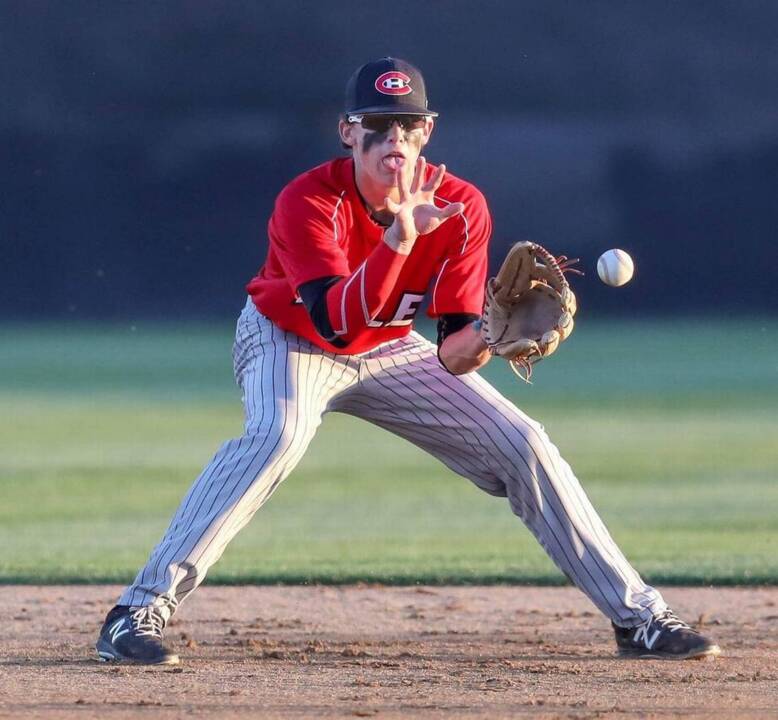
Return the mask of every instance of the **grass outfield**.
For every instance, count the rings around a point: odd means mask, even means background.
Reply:
[[[493,363],[484,374],[545,427],[576,471],[619,544],[643,574],[660,583],[776,583],[778,573],[778,322],[655,322],[599,324],[584,321],[557,357],[537,367],[534,386],[520,385],[502,363]],[[0,582],[129,581],[159,538],[184,491],[223,440],[240,433],[242,414],[230,367],[231,327],[213,327],[0,327]],[[208,578],[213,582],[563,582],[562,578],[504,500],[489,497],[412,446],[357,420],[333,414],[328,416],[302,463],[227,550]]]

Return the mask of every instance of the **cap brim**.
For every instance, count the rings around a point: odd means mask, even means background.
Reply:
[[[347,115],[381,114],[408,115],[422,115],[434,117],[438,117],[438,113],[425,108],[421,108],[417,106],[397,104],[390,106],[370,106],[346,111]]]

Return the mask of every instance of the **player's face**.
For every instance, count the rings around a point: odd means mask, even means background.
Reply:
[[[353,121],[340,120],[340,130],[341,138],[345,144],[352,148],[357,177],[372,184],[387,188],[396,187],[398,170],[410,179],[413,174],[417,158],[428,141],[433,127],[433,121],[430,117],[418,115],[365,115],[359,120],[349,118]]]

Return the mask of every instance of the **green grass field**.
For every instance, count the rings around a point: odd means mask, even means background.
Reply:
[[[644,576],[661,583],[775,583],[778,579],[778,329],[777,321],[627,322],[596,324],[581,320],[576,333],[557,356],[537,367],[532,387],[519,383],[502,363],[492,363],[484,374],[531,415],[541,421],[576,471],[618,542]],[[241,432],[242,411],[230,368],[231,325],[215,327],[136,326],[0,327],[0,582],[129,581],[157,541],[185,490],[222,441]],[[563,582],[562,578],[504,500],[489,497],[407,443],[354,419],[330,414],[301,465],[231,545],[209,576],[211,582]]]

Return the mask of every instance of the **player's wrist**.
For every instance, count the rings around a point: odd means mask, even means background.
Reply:
[[[485,353],[490,354],[487,343],[485,341],[482,334],[482,320],[480,319],[471,324],[473,351],[476,356],[480,357]]]
[[[401,233],[397,221],[384,232],[383,241],[395,252],[402,255],[409,255],[415,242],[416,237],[411,238]]]

